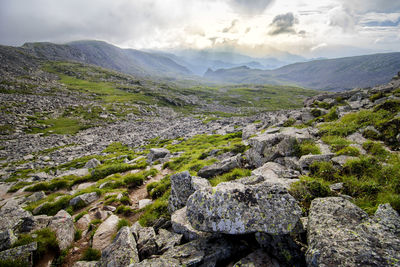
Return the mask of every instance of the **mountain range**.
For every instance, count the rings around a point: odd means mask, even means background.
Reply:
[[[206,82],[230,84],[255,84],[294,85],[312,89],[336,91],[350,89],[356,87],[370,87],[390,81],[400,68],[400,53],[388,53],[331,59],[323,59],[307,61],[301,57],[289,54],[279,58],[255,58],[239,54],[227,52],[218,52],[207,50],[177,50],[172,52],[152,51],[144,51],[132,49],[123,49],[102,41],[87,40],[89,41],[77,41],[64,44],[57,44],[45,42],[37,43],[25,43],[22,47],[13,48],[30,55],[44,60],[75,61],[95,65],[133,75],[144,77],[161,78],[165,77],[176,80],[189,79],[198,82]],[[302,61],[297,63],[287,64],[296,61]]]

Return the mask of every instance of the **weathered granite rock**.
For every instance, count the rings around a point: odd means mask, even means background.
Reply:
[[[273,258],[269,255],[263,250],[262,249],[258,249],[240,260],[240,261],[236,262],[233,267],[279,267],[281,266],[276,259]]]
[[[343,168],[343,167],[348,160],[351,160],[358,159],[358,157],[349,156],[345,155],[342,155],[334,157],[331,160],[334,165],[335,165],[339,168]]]
[[[85,176],[90,174],[88,169],[86,168],[82,168],[80,169],[71,170],[61,173],[63,174],[58,175],[58,177],[70,176],[75,175],[73,176],[78,176],[80,177]]]
[[[86,214],[82,216],[76,223],[76,227],[81,230],[87,230],[90,224],[91,220],[91,218],[89,214]]]
[[[145,259],[139,263],[135,263],[128,266],[130,267],[180,267],[182,266],[179,260],[172,258],[165,258],[161,257],[159,258]]]
[[[20,220],[20,221],[15,228],[16,232],[21,233],[25,233],[37,230],[42,229],[48,226],[52,218],[51,216],[43,215],[37,215],[39,216],[27,217],[26,217]]]
[[[246,153],[246,156],[250,164],[251,165],[257,168],[261,166],[265,163],[276,159],[280,157],[285,157],[292,156],[295,152],[295,145],[299,142],[306,140],[314,139],[307,128],[303,129],[299,129],[288,127],[280,130],[280,132],[274,133],[270,133],[267,131],[255,137],[248,140],[248,142],[251,147]]]
[[[110,267],[127,266],[130,264],[139,262],[138,252],[136,248],[136,242],[129,228],[125,226],[120,229],[115,238],[113,242],[103,250],[99,264],[100,267]]]
[[[13,199],[13,200],[8,201],[0,210],[0,231],[5,231],[9,229],[13,229],[16,225],[17,226],[20,221],[25,218],[31,218],[32,214],[29,212],[23,209],[19,206],[18,201]]]
[[[141,199],[140,201],[139,199],[138,208],[141,209],[153,203],[154,202],[150,199]]]
[[[202,188],[206,188],[211,187],[210,183],[205,179],[194,177],[191,176],[188,171],[175,174],[170,177],[171,183],[171,193],[169,199],[168,209],[171,213],[185,206],[188,198],[192,194],[197,190]]]
[[[299,160],[299,164],[302,171],[307,171],[309,170],[309,166],[314,162],[319,161],[317,162],[325,161],[329,161],[336,155],[332,153],[333,154],[329,154],[311,155],[303,155]]]
[[[92,246],[95,249],[102,250],[108,246],[112,241],[113,236],[115,233],[117,229],[117,225],[119,220],[118,216],[114,215],[112,215],[108,218],[102,223],[100,225],[96,231],[93,237],[93,241]]]
[[[242,139],[245,140],[249,139],[252,135],[256,134],[257,130],[257,125],[255,124],[251,124],[247,125],[247,126],[243,128],[242,135]]]
[[[11,229],[8,229],[8,230],[0,232],[0,251],[2,251],[8,249],[17,241],[17,237],[16,237]]]
[[[170,154],[169,150],[168,150],[164,148],[152,148],[151,147],[150,152],[147,157],[147,162],[153,162],[159,159],[164,158],[168,155]]]
[[[396,234],[400,219],[397,213],[386,205],[380,207],[373,218],[369,218],[365,212],[349,201],[341,197],[318,198],[312,201],[309,215],[308,230],[308,243],[309,247],[306,254],[306,259],[308,266],[392,266],[400,263],[400,238]]]
[[[145,227],[137,226],[138,225],[140,225],[137,223],[136,228],[135,227],[136,231],[135,233],[137,238],[136,240],[139,257],[142,260],[147,258],[153,255],[158,253],[158,250],[156,242],[156,234],[153,228],[154,227]]]
[[[301,210],[296,201],[282,186],[265,182],[254,185],[244,185],[236,182],[222,183],[211,189],[205,189],[199,190],[189,197],[187,204],[187,212],[188,220],[195,229],[203,231],[233,234],[241,234],[258,232],[262,232],[274,234],[284,234],[289,233],[294,229],[300,218]]]
[[[187,207],[185,207],[181,209],[174,212],[171,216],[172,227],[175,233],[182,234],[185,240],[190,241],[195,240],[201,238],[208,238],[212,236],[212,234],[207,232],[199,231],[193,228],[188,220],[186,215]]]
[[[198,175],[201,177],[205,178],[209,178],[228,172],[233,169],[235,168],[239,168],[242,166],[241,159],[241,155],[238,155],[224,160],[220,162],[207,166],[204,167],[198,171]]]
[[[73,220],[70,214],[64,210],[60,210],[51,220],[49,224],[49,228],[53,230],[56,234],[56,236],[59,246],[61,250],[68,248],[72,243],[74,240],[74,236],[75,232]]]
[[[26,245],[20,246],[3,251],[0,252],[0,260],[8,260],[17,261],[17,260],[21,261],[27,265],[25,266],[32,266],[33,262],[33,252],[37,250],[37,242],[33,242],[31,243]]]
[[[273,162],[267,162],[262,166],[252,171],[252,175],[259,176],[263,176],[264,180],[269,182],[279,184],[288,189],[292,183],[298,181],[298,179],[296,179],[300,174],[298,171],[291,169],[285,167],[277,163]]]
[[[101,163],[101,162],[95,158],[94,158],[90,160],[85,164],[84,168],[91,169],[96,167],[102,164]]]
[[[156,241],[155,239],[158,249],[158,253],[162,254],[163,253],[168,250],[176,246],[181,244],[181,242],[183,235],[174,233],[166,230],[164,229],[159,229],[158,235],[156,237]]]
[[[92,193],[87,193],[80,195],[77,196],[70,200],[70,205],[72,206],[76,206],[81,204],[81,203],[86,206],[87,205],[95,201],[100,198],[96,192],[90,192]]]
[[[288,234],[284,235],[273,235],[262,233],[256,233],[255,236],[257,241],[263,249],[276,258],[281,263],[286,266],[306,266],[305,256],[301,246],[295,242],[292,236]]]
[[[25,198],[26,202],[35,202],[40,200],[46,197],[45,193],[42,191],[38,191],[40,192],[35,192],[29,196]]]

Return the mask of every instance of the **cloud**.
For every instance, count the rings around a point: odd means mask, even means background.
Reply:
[[[266,8],[272,4],[275,0],[229,0],[229,3],[233,8],[236,12],[248,15],[252,15],[259,14],[263,13]]]
[[[222,31],[223,33],[227,33],[235,30],[235,27],[239,21],[240,20],[236,19],[232,21],[230,26],[223,29]]]
[[[298,19],[294,17],[293,13],[289,12],[290,13],[282,14],[275,16],[271,24],[272,28],[273,28],[271,32],[270,31],[270,35],[278,35],[284,33],[295,33],[293,26],[298,23]]]
[[[344,32],[350,32],[354,30],[356,24],[356,20],[355,16],[351,13],[351,11],[341,6],[331,9],[328,13],[329,21],[329,25],[332,26],[341,28]]]
[[[388,13],[399,12],[400,10],[400,1],[396,0],[339,0],[343,5],[344,6],[348,8],[357,13],[377,12],[380,13]]]

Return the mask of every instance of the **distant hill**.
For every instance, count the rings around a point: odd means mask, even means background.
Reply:
[[[316,60],[308,62],[291,64],[274,70],[257,70],[243,67],[228,69],[220,69],[215,71],[209,70],[205,73],[204,78],[216,82],[239,83],[274,84],[294,84],[305,87],[314,89],[335,91],[349,89],[357,87],[370,87],[388,82],[400,69],[400,52],[395,53],[389,53],[368,55],[333,59]]]
[[[77,41],[65,44],[43,43],[26,43],[21,48],[30,54],[43,59],[52,60],[69,60],[92,64],[103,67],[130,74],[140,75],[163,76],[190,75],[191,73],[188,69],[180,65],[171,59],[164,56],[155,54],[132,49],[122,49],[102,41]]]

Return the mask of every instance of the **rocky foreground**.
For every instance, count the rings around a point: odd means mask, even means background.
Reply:
[[[46,159],[32,156],[33,151],[20,149],[16,142],[29,143],[19,139],[8,146],[16,146],[12,157],[24,156],[35,172],[29,171],[26,176],[13,179],[13,173],[21,169],[3,168],[0,196],[0,265],[9,266],[118,266],[400,266],[400,161],[398,152],[400,141],[400,79],[396,77],[389,84],[378,87],[317,96],[305,101],[305,108],[298,110],[265,113],[255,118],[217,120],[206,124],[183,118],[173,123],[157,118],[161,122],[139,124],[136,131],[126,122],[106,128],[90,129],[72,137],[82,150],[70,159],[62,155],[69,147],[48,154]],[[152,142],[135,142],[133,137],[152,128],[163,137]],[[98,138],[105,142],[101,147],[95,145]],[[115,135],[107,142],[100,136]],[[51,140],[51,135],[36,140]],[[118,140],[131,147],[113,143]],[[134,133],[129,140],[128,129]]]

